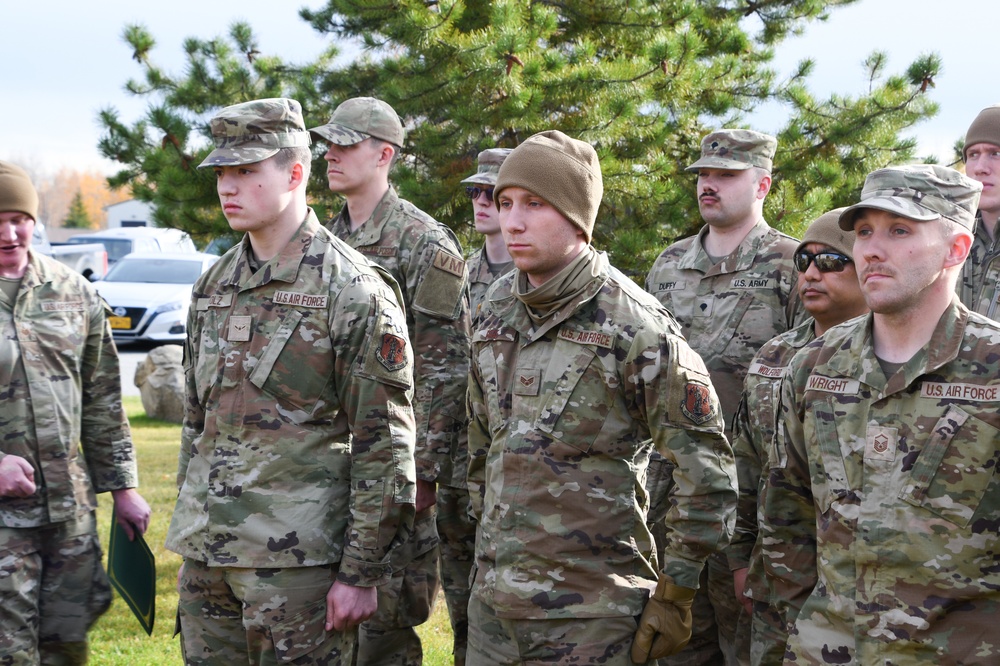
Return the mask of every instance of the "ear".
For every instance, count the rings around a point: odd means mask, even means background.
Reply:
[[[296,161],[292,166],[289,173],[289,191],[296,189],[303,183],[303,177],[304,169],[302,164]]]
[[[387,142],[382,142],[382,144],[378,159],[377,166],[381,167],[384,166],[390,166],[396,153],[396,148],[391,144]]]
[[[959,266],[964,263],[970,251],[973,238],[969,232],[963,230],[952,235],[949,245],[949,250],[945,260],[944,267],[947,268],[954,266]]]
[[[756,193],[756,199],[764,199],[770,191],[772,180],[771,175],[763,175],[759,181]]]

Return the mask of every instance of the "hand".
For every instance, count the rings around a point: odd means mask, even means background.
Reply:
[[[353,628],[371,617],[377,609],[377,589],[373,587],[354,587],[338,581],[331,586],[326,598],[326,618],[325,627],[326,631],[345,631]]]
[[[425,509],[436,504],[436,483],[417,479],[416,484],[416,489],[415,512],[419,513]]]
[[[753,601],[745,595],[748,568],[733,569],[734,585],[736,597],[748,614],[752,615],[753,611]]]
[[[34,480],[34,471],[32,465],[24,458],[10,453],[0,458],[0,497],[28,497],[35,493],[36,487]]]
[[[122,527],[130,541],[134,540],[137,530],[139,534],[144,534],[148,528],[151,512],[148,504],[135,488],[112,491],[117,522]]]
[[[631,660],[638,664],[643,664],[652,659],[657,659],[675,654],[688,644],[692,633],[692,620],[691,607],[696,590],[675,585],[672,578],[665,574],[661,574],[656,589],[644,608],[631,650]]]

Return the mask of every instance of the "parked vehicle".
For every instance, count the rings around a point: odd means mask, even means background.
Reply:
[[[224,254],[242,239],[242,234],[227,235],[218,236],[210,240],[201,251],[206,253],[220,256]]]
[[[69,244],[65,243],[51,243],[43,224],[36,221],[33,232],[32,249],[44,255],[49,256],[72,268],[91,280],[95,280],[104,276],[108,269],[108,254],[104,245],[98,242]]]
[[[110,229],[74,236],[68,239],[67,243],[88,243],[101,242],[107,250],[109,266],[126,255],[135,252],[197,252],[195,244],[187,233],[174,229],[146,227],[124,227]]]
[[[114,339],[120,343],[140,341],[181,342],[185,339],[187,318],[193,285],[200,275],[218,260],[217,256],[197,252],[169,253],[155,252],[129,253],[113,265],[104,279],[95,282],[95,287],[111,308],[113,314],[109,319]]]

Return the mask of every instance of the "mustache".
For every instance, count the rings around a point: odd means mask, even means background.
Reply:
[[[895,277],[895,271],[888,266],[883,264],[869,264],[861,271],[861,279],[864,280],[872,274],[877,274],[889,277]]]
[[[700,200],[706,197],[717,198],[719,198],[717,193],[715,192],[709,191],[703,193],[699,196],[699,200]]]

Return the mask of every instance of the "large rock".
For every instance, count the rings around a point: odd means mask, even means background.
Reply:
[[[182,423],[184,414],[184,374],[182,364],[183,352],[181,346],[169,344],[153,348],[137,367],[134,378],[134,383],[139,389],[143,406],[147,416],[175,423]]]

